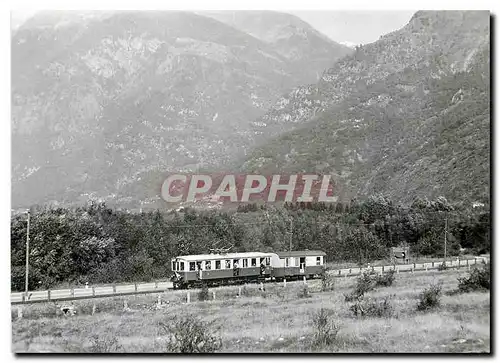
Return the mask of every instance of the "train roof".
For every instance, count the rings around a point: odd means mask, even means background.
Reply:
[[[243,253],[238,253],[216,254],[190,255],[178,256],[175,258],[190,261],[213,260],[222,259],[233,259],[259,257],[269,257],[275,253],[269,252],[270,253],[256,252],[245,252]]]
[[[287,257],[294,257],[315,256],[325,256],[326,254],[325,252],[318,250],[304,250],[300,251],[288,251],[276,252],[276,253],[280,258]]]

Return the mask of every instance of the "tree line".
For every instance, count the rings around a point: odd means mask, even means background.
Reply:
[[[181,211],[150,211],[138,213],[110,208],[103,203],[93,202],[76,208],[39,206],[33,208],[30,221],[29,281],[30,289],[52,287],[63,284],[105,283],[135,281],[147,281],[170,277],[170,258],[181,255],[207,253],[211,250],[223,249],[231,252],[288,250],[291,238],[293,250],[320,249],[326,252],[328,261],[349,261],[361,264],[389,257],[390,246],[410,245],[413,256],[443,256],[444,250],[443,244],[446,219],[447,227],[448,255],[490,252],[490,209],[455,206],[442,197],[432,201],[418,198],[409,207],[396,204],[384,196],[372,196],[363,201],[353,200],[348,204],[308,203],[286,203],[282,205],[242,205],[236,210],[198,210],[187,208]],[[27,218],[26,214],[14,214],[11,219],[11,287],[14,292],[24,290]]]

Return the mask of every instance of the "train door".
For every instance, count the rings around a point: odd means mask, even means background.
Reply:
[[[234,259],[233,262],[233,276],[239,276],[239,267],[240,269],[239,263],[239,259]]]
[[[305,272],[306,258],[304,257],[300,257],[299,262],[300,269],[300,273],[304,273]]]

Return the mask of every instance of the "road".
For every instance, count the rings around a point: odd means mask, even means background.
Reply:
[[[17,292],[11,293],[11,304],[19,304],[37,302],[72,300],[93,298],[129,295],[137,294],[161,292],[173,288],[171,281],[164,281],[162,282],[142,283],[121,285],[103,286],[98,286],[86,288],[81,288],[39,291],[29,291],[26,297],[24,292]],[[375,272],[380,273],[395,268],[397,272],[427,271],[432,270],[437,270],[443,262],[430,262],[424,263],[398,265],[374,266],[369,269]],[[484,257],[478,257],[474,259],[447,261],[445,266],[453,268],[467,268],[476,264],[488,263],[488,259]],[[368,269],[368,268],[349,268],[330,270],[329,273],[338,277],[355,276]]]

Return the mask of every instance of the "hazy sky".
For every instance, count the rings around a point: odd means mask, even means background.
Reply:
[[[376,41],[380,36],[401,28],[408,23],[415,11],[410,11],[407,10],[403,11],[289,11],[289,13],[296,15],[310,24],[333,40],[339,42],[349,42],[357,44],[364,44]]]
[[[401,28],[409,21],[414,12],[406,10],[402,11],[332,11],[323,10],[319,11],[287,11],[301,18],[329,37],[333,40],[339,42],[348,42],[356,44],[366,44],[377,40],[382,35]],[[25,10],[11,12],[12,26],[17,27],[29,17],[33,15],[36,11]]]

